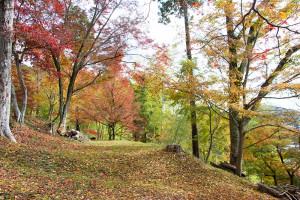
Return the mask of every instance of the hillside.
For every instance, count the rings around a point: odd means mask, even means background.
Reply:
[[[257,192],[249,182],[228,173],[204,164],[189,156],[178,156],[163,151],[163,146],[124,141],[105,141],[82,144],[58,137],[53,137],[41,132],[35,131],[27,128],[16,126],[13,131],[19,143],[14,145],[5,138],[0,136],[0,199],[272,199],[272,197]]]

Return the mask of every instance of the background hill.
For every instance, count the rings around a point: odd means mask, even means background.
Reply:
[[[273,199],[270,196],[257,192],[252,184],[246,180],[207,165],[188,155],[180,156],[162,151],[163,147],[159,145],[125,141],[100,141],[83,144],[59,137],[53,137],[44,133],[17,125],[13,130],[19,144],[13,144],[4,137],[0,137],[0,154],[1,158],[0,165],[0,198],[9,199],[240,199]]]

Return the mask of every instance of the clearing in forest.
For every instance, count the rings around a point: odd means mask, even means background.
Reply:
[[[91,142],[84,144],[72,141],[59,137],[55,137],[27,128],[16,126],[13,131],[19,144],[13,144],[4,137],[0,137],[0,199],[231,199],[273,199],[270,196],[257,192],[252,184],[248,181],[205,164],[188,155],[181,156],[163,151],[163,147],[155,144],[148,144],[126,141],[107,141]]]

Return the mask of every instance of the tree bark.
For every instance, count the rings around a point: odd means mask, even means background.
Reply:
[[[67,119],[67,115],[69,110],[70,105],[74,87],[76,78],[77,77],[77,73],[73,73],[71,77],[70,78],[70,82],[68,86],[67,96],[64,103],[62,112],[59,125],[59,129],[61,132],[65,132],[66,123]]]
[[[238,148],[238,153],[236,161],[236,172],[238,176],[241,176],[242,174],[242,166],[243,156],[244,140],[244,125],[245,124],[241,123],[239,125],[239,132],[238,130],[239,135]]]
[[[9,125],[10,114],[11,92],[11,69],[12,47],[13,21],[14,11],[14,0],[0,0],[0,135],[8,137],[12,142],[16,142],[15,138],[11,132]]]
[[[229,117],[230,135],[230,164],[236,166],[237,162],[238,153],[239,147],[239,136],[238,119],[238,113],[231,108],[229,108]]]
[[[20,113],[20,116],[17,122],[23,125],[24,123],[25,116],[27,104],[27,98],[28,100],[27,92],[27,88],[24,80],[23,75],[20,64],[21,64],[22,60],[22,55],[21,57],[15,52],[15,48],[13,44],[13,48],[12,52],[14,56],[15,64],[16,66],[18,79],[21,87],[22,99],[21,109],[19,109]],[[17,97],[16,100],[17,102]]]
[[[210,136],[209,147],[207,153],[207,157],[206,155],[205,162],[207,163],[209,159],[212,149],[213,143],[213,136],[214,134],[212,128],[212,112],[210,107],[209,110],[209,130]]]
[[[80,133],[80,124],[79,119],[76,119],[76,131],[79,131]]]
[[[277,186],[278,186],[277,178],[276,174],[273,175],[274,185]]]
[[[115,124],[114,122],[111,127],[112,129],[112,140],[115,140],[116,135]]]
[[[109,140],[112,140],[112,130],[110,125],[109,124],[108,129]]]
[[[17,70],[19,81],[21,86],[22,96],[22,104],[20,112],[21,112],[20,120],[18,121],[20,124],[24,124],[25,115],[26,113],[27,101],[28,97],[27,94],[27,90],[26,86],[22,73],[21,68],[19,64],[15,65],[17,66]]]
[[[11,101],[14,113],[15,120],[18,122],[19,122],[21,114],[21,112],[20,112],[17,100],[16,92],[15,91],[14,85],[12,82],[11,87]]]
[[[52,123],[52,117],[54,110],[55,103],[50,99],[52,97],[49,97],[49,104],[48,117],[47,117],[50,122]]]
[[[290,180],[290,184],[293,185],[294,185],[294,173],[288,172],[288,173]]]
[[[66,126],[67,116],[69,109],[71,101],[72,96],[74,91],[75,82],[79,71],[75,69],[77,67],[73,66],[73,71],[71,76],[70,77],[70,81],[68,86],[67,95],[65,101],[63,101],[63,88],[62,81],[61,77],[59,77],[59,81],[60,99],[60,120],[58,128],[58,131],[61,135],[61,133],[65,132]]]
[[[228,50],[230,54],[229,63],[229,114],[230,136],[230,164],[237,167],[239,147],[239,142],[241,141],[239,129],[240,121],[238,114],[239,112],[233,107],[239,106],[240,102],[240,94],[242,83],[242,77],[238,67],[237,52],[236,39],[237,39],[235,35],[234,30],[233,20],[231,14],[225,9],[226,18],[227,40],[228,46]],[[228,0],[228,4],[232,3],[232,1]]]
[[[192,94],[190,94],[190,105],[191,109],[190,113],[191,119],[192,139],[192,145],[193,155],[198,158],[199,158],[199,151],[198,134],[197,123],[196,104],[195,98],[194,96],[192,92],[191,91]],[[186,37],[186,51],[188,60],[192,61],[191,45],[191,41],[189,24],[188,13],[188,9],[186,0],[181,0],[181,6],[183,10],[184,20],[185,31]],[[188,72],[189,80],[194,76],[193,74],[193,70],[191,67]]]

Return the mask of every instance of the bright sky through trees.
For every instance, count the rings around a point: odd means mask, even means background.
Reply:
[[[184,23],[182,19],[179,19],[171,15],[171,23],[167,25],[162,24],[158,22],[159,18],[158,13],[159,12],[157,2],[155,1],[144,0],[140,0],[140,4],[146,12],[150,12],[146,21],[149,26],[149,33],[150,37],[154,40],[154,43],[162,44],[166,44],[169,48],[169,50],[172,55],[173,60],[175,65],[179,65],[182,60],[185,53],[184,40],[183,42],[184,37],[182,37],[184,34],[184,26],[183,28]],[[273,95],[274,98],[266,98],[263,100],[263,104],[270,104],[275,106],[298,110],[300,109],[300,103],[299,99],[294,98],[284,99],[279,99],[285,96],[289,96],[285,94],[278,94],[275,96]],[[198,58],[198,67],[201,68],[200,64],[201,65],[207,65],[207,60],[198,52],[193,54]],[[205,15],[211,7],[210,2],[206,1],[200,9],[201,11],[201,15]],[[193,15],[193,21],[197,21],[197,15]],[[191,32],[195,34],[192,27]]]

